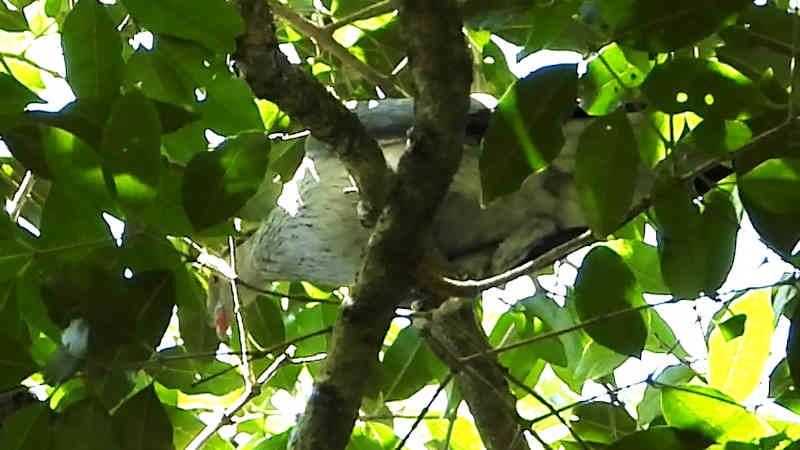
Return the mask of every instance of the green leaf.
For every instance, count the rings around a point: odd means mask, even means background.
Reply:
[[[285,331],[282,319],[282,312],[277,300],[263,296],[259,296],[244,309],[243,315],[245,327],[247,331],[260,347],[266,349],[284,342],[285,338]],[[234,328],[231,333],[235,338],[231,348],[240,349],[238,345],[238,328]]]
[[[800,308],[795,308],[793,315],[792,315],[786,351],[786,361],[790,370],[792,380],[794,381],[794,386],[796,391],[800,386]]]
[[[484,137],[479,165],[484,199],[486,203],[498,197],[516,191],[529,174],[543,169],[558,155],[565,141],[561,126],[574,113],[577,84],[576,66],[564,64],[545,67],[536,71],[514,84],[501,98]]]
[[[645,312],[648,319],[648,327],[649,331],[647,341],[645,345],[645,350],[660,353],[669,353],[681,358],[689,358],[688,354],[679,342],[671,328],[664,319],[660,316],[656,310],[651,309]]]
[[[76,97],[85,98],[112,99],[118,95],[122,78],[123,62],[121,54],[122,46],[119,35],[104,6],[96,1],[77,2],[64,23],[62,33],[62,42],[66,63],[66,77]]]
[[[583,384],[587,379],[593,379],[610,373],[627,358],[596,342],[583,330],[566,333],[562,333],[549,339],[558,339],[562,344],[568,363],[568,369],[561,370],[560,366],[551,366],[558,376],[563,379],[569,374],[567,382],[574,392],[581,392]],[[578,322],[574,299],[569,297],[565,308],[559,307],[552,299],[539,297],[537,301],[526,302],[526,308],[538,317],[550,328],[554,330],[562,330],[575,327]],[[551,343],[552,341],[548,339],[540,342]]]
[[[578,315],[582,321],[588,321],[615,312],[628,310],[643,303],[640,289],[633,274],[618,254],[606,247],[595,247],[587,254],[579,271],[575,284],[575,302]],[[647,336],[647,327],[642,311],[632,311],[616,317],[604,319],[585,328],[586,332],[599,343],[620,353],[638,357],[644,347]]]
[[[596,120],[581,134],[576,156],[575,177],[579,199],[589,225],[595,235],[603,237],[613,233],[623,222],[630,210],[636,185],[639,166],[639,158],[632,130],[625,113],[621,111]]]
[[[112,419],[100,404],[92,400],[87,399],[71,405],[55,418],[51,431],[52,435],[59,437],[53,443],[52,450],[73,450],[77,448],[84,450],[100,450],[104,449],[113,450],[122,450],[114,433]]]
[[[0,333],[0,343],[3,349],[3,355],[0,359],[0,389],[4,391],[17,387],[20,382],[37,370],[37,366],[32,360],[26,350],[26,346],[23,345],[14,338]]]
[[[43,403],[38,403],[16,411],[8,416],[3,421],[3,433],[0,433],[0,448],[12,450],[35,450],[50,449],[54,435],[51,432],[51,414],[49,408]]]
[[[699,450],[706,449],[713,441],[707,437],[692,432],[670,427],[657,426],[633,433],[606,447],[606,450],[636,450],[645,448],[651,450]]]
[[[800,172],[800,158],[776,158],[764,161],[753,169],[739,176],[739,186],[743,194],[754,204],[766,212],[775,214],[800,213]]]
[[[21,32],[28,31],[29,29],[28,23],[23,13],[21,7],[14,11],[10,10],[4,3],[0,5],[0,29],[10,32]]]
[[[233,7],[222,0],[201,0],[188,3],[177,0],[163,0],[155,3],[145,0],[124,0],[123,3],[134,17],[136,22],[143,25],[153,32],[161,33],[183,39],[197,41],[212,50],[222,53],[232,53],[235,48],[234,39],[244,32],[244,23]]]
[[[239,133],[264,130],[264,125],[257,106],[254,101],[252,92],[243,79],[227,74],[217,76],[205,86],[207,97],[199,106],[198,111],[203,115],[203,124],[218,133],[226,136]]]
[[[655,107],[667,113],[675,114],[687,111],[692,111],[707,119],[747,119],[765,110],[768,101],[760,92],[755,83],[732,67],[722,63],[703,59],[679,59],[671,60],[654,68],[642,86],[642,90]]]
[[[595,116],[601,116],[611,113],[621,106],[627,91],[636,87],[643,83],[650,71],[652,64],[648,57],[647,53],[619,47],[615,42],[603,49],[601,53],[587,64],[587,73],[581,78],[579,86],[579,93],[582,108],[589,114]]]
[[[737,314],[730,318],[719,324],[719,329],[726,343],[727,342],[740,336],[744,333],[747,316],[743,314]]]
[[[533,309],[528,310],[526,315],[527,305],[532,302],[549,300],[543,296],[535,296],[517,303],[525,309],[516,308],[501,315],[489,336],[489,345],[495,348],[499,346],[510,345],[533,337],[544,332],[551,331],[535,313]],[[526,380],[540,360],[544,359],[553,364],[564,366],[568,364],[561,342],[554,343],[549,340],[545,340],[500,353],[497,358],[509,371],[512,376],[519,380]],[[524,396],[527,392],[519,392]]]
[[[729,120],[722,121],[710,119],[702,122],[692,130],[691,137],[697,145],[698,149],[706,153],[720,155],[737,150],[749,142],[752,136],[751,130],[744,122]]]
[[[79,193],[57,182],[51,189],[46,201],[42,212],[40,248],[45,251],[49,260],[60,260],[73,261],[78,260],[90,253],[96,247],[107,245],[112,241],[112,236],[107,225],[101,215],[103,211],[96,206],[88,203],[86,198]]]
[[[657,248],[638,240],[623,239],[611,240],[602,244],[613,250],[619,255],[634,274],[639,285],[643,292],[655,294],[668,294],[669,290],[666,285],[662,276]]]
[[[578,405],[572,409],[572,414],[579,420],[571,422],[570,426],[584,440],[598,443],[609,444],[618,438],[636,431],[636,422],[623,407],[603,402],[594,401]]]
[[[773,331],[773,313],[770,300],[770,289],[761,289],[750,293],[731,304],[728,309],[734,316],[711,331],[708,342],[709,354],[709,381],[711,386],[719,389],[736,400],[741,402],[747,399],[760,382],[763,368],[769,356]],[[730,328],[735,326],[731,321],[736,322],[737,318],[747,319],[743,322],[739,321],[743,331],[738,337],[729,338],[725,336],[725,323]]]
[[[173,444],[173,433],[172,426],[162,404],[157,398],[152,385],[126,401],[115,413],[112,419],[114,427],[122,449],[127,450],[143,450],[147,449],[158,450],[171,450],[175,448]]]
[[[157,41],[153,51],[137,51],[129,58],[125,66],[125,84],[127,88],[139,87],[148,97],[170,103],[179,104],[193,104],[195,99],[192,86],[187,78],[180,71],[181,67],[175,65],[175,61],[169,59],[165,51],[160,47],[161,41]]]
[[[5,73],[0,72],[0,96],[4,99],[0,104],[0,114],[12,114],[21,113],[29,103],[44,102],[39,97],[14,78]]]
[[[670,426],[684,430],[696,432],[714,441],[735,440],[748,441],[759,438],[772,431],[769,426],[730,397],[713,388],[688,385],[678,386],[661,386],[662,390],[661,401],[663,413],[666,421]]]
[[[688,45],[709,35],[732,20],[736,13],[753,4],[748,0],[656,0],[645,2],[630,0],[599,0],[597,4],[604,19],[612,27],[615,40],[633,48],[659,53],[671,51]]]
[[[649,424],[662,415],[661,404],[661,390],[658,384],[649,383],[646,387],[642,401],[637,406],[637,422],[642,427]],[[668,385],[678,385],[690,382],[697,374],[693,369],[682,364],[677,364],[665,368],[654,378],[657,383]]]
[[[438,360],[422,338],[418,329],[410,326],[401,330],[397,337],[385,354],[381,364],[383,377],[382,382],[384,398],[387,401],[401,400],[409,397],[427,384],[444,375],[446,369]]]
[[[103,139],[99,151],[103,158],[104,167],[111,172],[117,194],[123,202],[137,204],[146,203],[155,199],[160,176],[161,162],[160,145],[161,126],[157,109],[150,101],[138,92],[134,91],[118,98],[112,107],[110,115],[103,130]],[[137,119],[132,121],[133,116]]]
[[[196,229],[203,229],[222,222],[239,210],[258,189],[265,174],[269,158],[269,144],[262,133],[249,133],[228,140],[219,148],[214,151],[197,154],[187,166],[182,188],[184,210]]]
[[[718,189],[709,192],[704,203],[705,209],[702,213],[692,201],[687,187],[673,186],[661,188],[656,195],[654,207],[659,227],[659,251],[662,274],[673,295],[688,298],[696,297],[700,292],[712,293],[720,287],[726,278],[733,262],[739,219],[738,214],[728,192]]]

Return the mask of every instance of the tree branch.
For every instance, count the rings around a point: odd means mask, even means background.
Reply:
[[[279,51],[271,12],[265,0],[239,0],[235,3],[246,24],[245,34],[238,39],[235,57],[238,68],[257,97],[271,100],[294,118],[310,128],[313,135],[321,141],[329,144],[353,177],[360,192],[359,215],[365,224],[372,225],[380,213],[390,186],[391,175],[377,142],[368,135],[364,127],[354,114],[348,110],[319,83],[299,67],[289,63],[286,57]]]
[[[491,349],[474,316],[472,299],[459,299],[453,298],[443,303],[440,307],[433,310],[431,319],[424,328],[426,340],[433,351],[457,376],[459,389],[471,412],[484,445],[489,450],[529,450],[527,442],[522,435],[522,420],[516,412],[516,400],[510,392],[506,379],[507,374],[498,361],[496,355],[489,353]],[[463,363],[464,358],[471,355],[482,355]]]
[[[274,13],[282,18],[302,33],[315,41],[319,46],[328,51],[337,58],[347,67],[360,74],[371,83],[379,87],[390,96],[401,96],[408,97],[409,95],[393,83],[390,77],[379,72],[356,57],[334,39],[331,31],[317,26],[298,14],[291,8],[282,4],[273,2],[270,7]]]
[[[397,4],[396,0],[384,0],[368,6],[364,8],[323,27],[322,30],[330,33],[342,27],[353,23],[360,20],[366,19],[387,13],[397,9]]]
[[[469,88],[471,81],[471,60],[464,41],[460,12],[456,0],[433,2],[426,0],[406,0],[400,3],[400,23],[407,37],[409,65],[419,96],[416,100],[415,127],[410,137],[412,148],[400,160],[396,184],[390,194],[367,247],[357,282],[352,290],[352,302],[343,305],[334,327],[329,353],[305,411],[297,425],[289,447],[293,450],[330,449],[337,450],[346,448],[364,393],[365,383],[354,381],[365,376],[365,368],[373,367],[396,306],[410,298],[416,287],[414,278],[410,275],[426,253],[425,238],[438,208],[460,163],[469,99]]]

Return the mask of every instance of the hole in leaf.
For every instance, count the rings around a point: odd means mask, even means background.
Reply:
[[[679,103],[684,103],[688,101],[688,94],[687,94],[684,92],[678,92],[676,95],[676,101]]]
[[[714,101],[714,96],[711,94],[709,93],[704,96],[704,100],[707,106],[708,105],[713,105]]]

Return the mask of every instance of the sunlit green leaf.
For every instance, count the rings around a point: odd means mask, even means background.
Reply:
[[[661,403],[664,416],[670,426],[684,430],[697,432],[709,439],[718,441],[731,440],[749,441],[771,431],[769,426],[730,397],[713,388],[687,385],[669,386],[662,385]]]
[[[729,330],[732,324],[725,321],[711,332],[708,343],[709,353],[709,384],[738,401],[744,401],[759,384],[764,366],[770,353],[773,325],[773,314],[770,301],[770,290],[762,289],[751,293],[737,300],[728,307],[733,317],[746,317],[744,324],[744,332],[738,337],[726,338],[723,327],[727,322]]]
[[[651,62],[646,53],[622,48],[615,44],[610,44],[587,65],[587,73],[580,79],[579,90],[582,108],[590,115],[606,115],[616,110],[624,100],[627,90],[639,86],[645,79],[651,68]]]

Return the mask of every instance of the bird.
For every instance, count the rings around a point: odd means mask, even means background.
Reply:
[[[564,148],[547,169],[529,176],[517,191],[494,200],[488,204],[482,204],[479,168],[480,142],[491,116],[490,109],[473,100],[470,109],[466,128],[462,162],[433,222],[432,237],[434,245],[446,262],[449,276],[459,278],[475,278],[501,272],[587,230],[586,220],[580,206],[573,178],[578,137],[587,124],[586,120],[568,120],[563,129],[566,137]],[[235,249],[235,271],[240,281],[239,298],[245,306],[257,297],[257,293],[243,286],[266,288],[274,281],[306,281],[319,286],[333,287],[353,285],[371,231],[361,225],[357,212],[359,195],[349,174],[329,147],[312,136],[306,140],[304,161],[288,186],[297,188],[298,200],[294,206],[273,208],[250,237]],[[353,111],[380,146],[391,169],[396,170],[399,159],[407,149],[407,133],[413,124],[414,108],[413,99],[384,99],[359,103]],[[221,337],[225,335],[232,316],[232,294],[230,285],[223,277],[213,276],[209,286],[207,304],[212,323]]]

